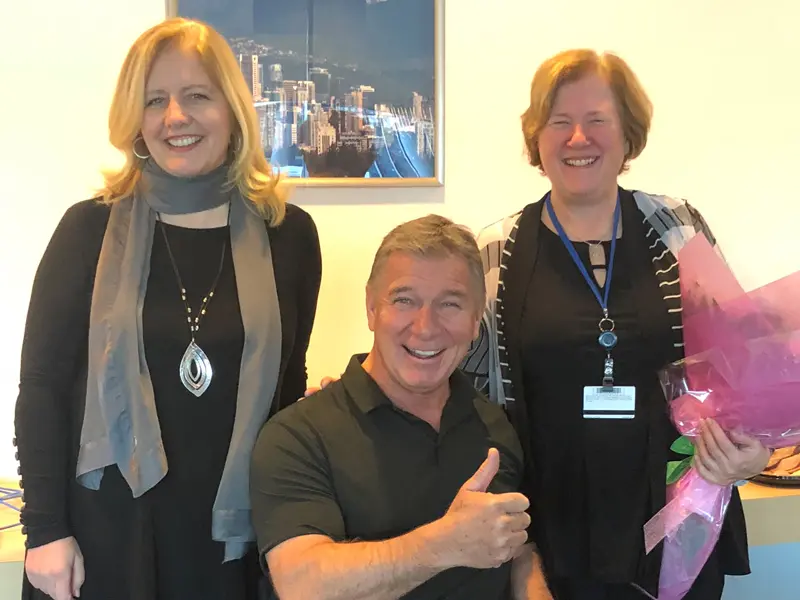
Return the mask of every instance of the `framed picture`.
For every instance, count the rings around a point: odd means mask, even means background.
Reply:
[[[334,185],[443,186],[443,42],[444,0],[166,0],[167,17],[178,16],[204,21],[219,31],[228,41],[237,58],[261,122],[261,140],[270,164],[297,185]]]

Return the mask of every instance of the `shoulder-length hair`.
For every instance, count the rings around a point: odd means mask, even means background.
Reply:
[[[562,86],[590,75],[600,75],[609,86],[615,99],[626,143],[626,151],[621,171],[626,170],[630,161],[639,156],[646,146],[653,112],[652,104],[639,80],[627,63],[617,55],[608,52],[601,54],[589,49],[571,49],[559,53],[544,61],[537,70],[531,83],[529,108],[521,116],[523,134],[530,164],[541,169],[541,158],[539,154],[538,141],[541,132],[550,116],[558,92]]]

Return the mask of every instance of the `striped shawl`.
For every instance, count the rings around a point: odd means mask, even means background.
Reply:
[[[472,378],[474,385],[494,402],[509,407],[516,401],[505,343],[504,320],[504,298],[505,294],[504,275],[507,271],[509,260],[513,255],[519,223],[525,211],[540,214],[543,201],[540,201],[485,228],[477,236],[483,262],[487,294],[487,300],[478,337],[469,350],[460,367]],[[633,195],[644,222],[649,226],[647,236],[653,265],[668,311],[676,317],[673,326],[675,347],[683,347],[679,274],[677,266],[677,255],[681,248],[698,233],[703,232],[716,249],[716,242],[701,214],[685,200],[635,191]]]

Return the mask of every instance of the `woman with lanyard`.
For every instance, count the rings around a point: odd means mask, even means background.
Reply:
[[[657,595],[661,550],[644,554],[643,524],[665,504],[667,462],[671,459],[669,447],[679,435],[670,422],[657,372],[683,354],[678,251],[693,235],[702,234],[715,241],[700,214],[685,201],[618,188],[617,177],[645,148],[652,110],[644,90],[626,63],[614,55],[572,49],[546,60],[533,77],[530,106],[521,119],[531,164],[547,176],[553,188],[542,199],[481,232],[480,239],[490,297],[479,337],[462,365],[492,400],[504,404],[522,439],[529,465],[525,491],[532,503],[531,535],[541,551],[551,591],[558,600],[635,599]],[[770,453],[756,440],[724,432],[709,421],[697,443],[696,467],[704,478],[723,485],[756,475],[765,467]],[[686,599],[720,599],[725,575],[749,573],[744,517],[739,496],[735,491],[718,545]]]

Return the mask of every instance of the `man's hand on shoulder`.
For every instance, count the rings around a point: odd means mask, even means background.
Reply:
[[[331,383],[338,380],[336,378],[327,376],[322,378],[321,382],[319,387],[312,386],[307,388],[304,393],[303,397],[297,400],[302,400],[325,388]]]

